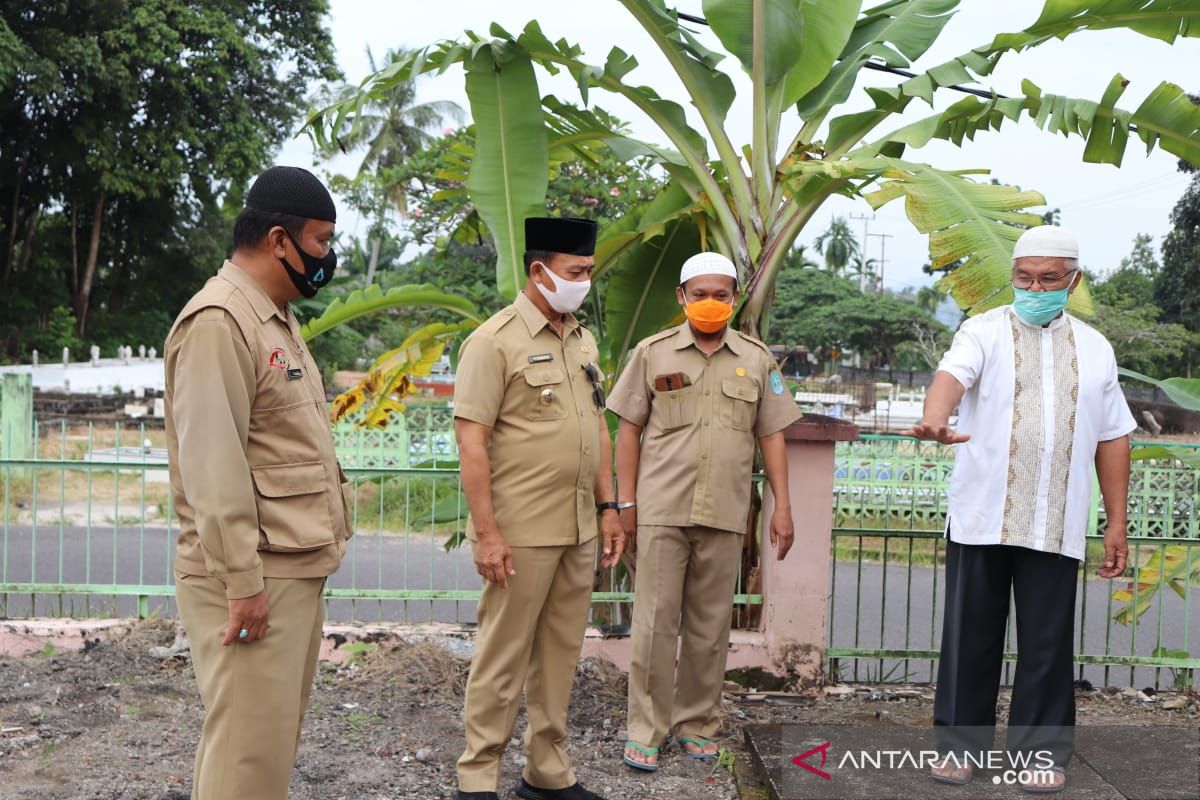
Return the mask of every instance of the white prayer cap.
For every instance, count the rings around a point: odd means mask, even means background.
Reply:
[[[1012,255],[1013,259],[1033,256],[1078,259],[1078,245],[1074,236],[1069,231],[1057,226],[1045,225],[1032,228],[1024,232],[1016,242]]]
[[[694,277],[705,275],[720,275],[732,277],[736,282],[738,278],[736,268],[732,261],[723,255],[713,252],[702,252],[687,259],[682,266],[679,282],[681,286]]]

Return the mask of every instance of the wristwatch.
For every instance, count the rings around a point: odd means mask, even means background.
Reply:
[[[634,508],[637,505],[635,501],[628,501],[626,502],[618,502],[617,507],[618,511],[625,510],[630,508]]]
[[[606,510],[619,510],[620,506],[617,502],[613,501],[600,503],[596,503],[596,512],[600,513]]]

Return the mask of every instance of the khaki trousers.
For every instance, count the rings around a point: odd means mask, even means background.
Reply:
[[[568,703],[585,630],[595,567],[596,539],[580,545],[512,548],[515,575],[509,576],[507,590],[486,582],[477,610],[478,634],[466,691],[465,716],[466,747],[457,764],[459,790],[466,792],[497,791],[501,758],[511,738],[524,691],[528,723],[524,741],[527,759],[523,778],[532,785],[547,789],[563,789],[577,782],[565,749]]]
[[[263,640],[221,647],[222,631],[228,624],[228,608],[223,584],[215,578],[176,574],[176,595],[179,612],[188,635],[194,668],[206,714],[195,761],[192,800],[285,800],[297,750],[302,720],[306,709],[322,636],[324,578],[291,579],[265,578],[269,604],[269,629]]]
[[[732,596],[741,562],[742,534],[703,527],[638,526],[631,664],[629,677],[627,739],[646,746],[660,746],[674,727],[675,735],[712,739],[721,728],[720,702],[728,649],[732,611]]]

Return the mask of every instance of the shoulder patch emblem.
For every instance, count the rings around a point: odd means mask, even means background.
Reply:
[[[781,373],[777,370],[772,370],[769,381],[771,390],[775,395],[782,395],[785,390],[785,385]]]

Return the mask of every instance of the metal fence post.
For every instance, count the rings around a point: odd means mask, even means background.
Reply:
[[[21,460],[35,457],[33,450],[33,403],[32,378],[31,374],[5,373],[3,377],[3,387],[0,396],[0,457],[12,460]]]

